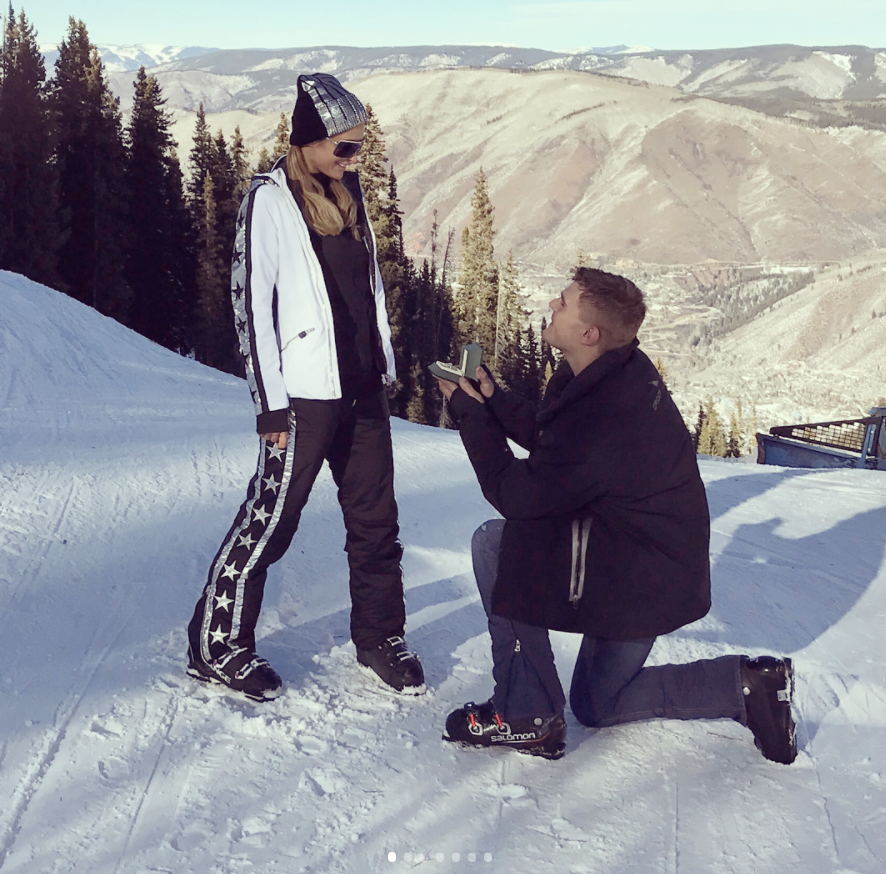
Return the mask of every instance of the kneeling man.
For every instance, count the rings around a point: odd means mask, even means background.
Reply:
[[[646,313],[642,292],[628,279],[594,269],[578,268],[571,284],[551,303],[552,319],[543,336],[565,359],[550,380],[539,410],[499,387],[478,367],[479,391],[463,377],[458,384],[438,381],[459,423],[461,436],[485,497],[504,518],[487,522],[473,535],[473,564],[492,639],[494,694],[485,704],[470,703],[448,715],[444,739],[474,746],[499,746],[556,759],[565,751],[564,695],[554,663],[547,629],[583,634],[568,699],[575,716],[586,726],[603,727],[652,718],[731,718],[748,727],[764,757],[787,765],[796,758],[795,728],[791,713],[792,668],[790,659],[733,655],[685,664],[643,667],[656,638],[705,616],[710,607],[709,512],[692,441],[680,414],[650,360],[639,350],[636,335]],[[529,450],[529,458],[517,459],[509,448],[506,437]]]

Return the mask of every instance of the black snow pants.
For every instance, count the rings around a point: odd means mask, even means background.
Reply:
[[[255,633],[268,567],[284,555],[297,529],[303,508],[325,459],[329,464],[344,517],[352,602],[351,637],[358,648],[373,648],[391,636],[404,635],[405,615],[397,505],[394,497],[392,446],[387,398],[383,392],[359,400],[291,400],[287,449],[262,440],[256,473],[249,484],[247,495],[210,568],[208,580],[187,630],[192,653],[208,664],[235,649],[255,650]]]

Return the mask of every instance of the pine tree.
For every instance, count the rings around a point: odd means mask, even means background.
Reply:
[[[265,146],[262,146],[259,153],[255,170],[256,173],[265,173],[272,169],[274,162]]]
[[[406,381],[409,391],[405,401],[405,415],[408,420],[424,424],[434,422],[433,411],[429,417],[428,412],[433,406],[430,402],[433,397],[432,384],[426,369],[426,364],[433,360],[432,351],[435,300],[430,267],[426,259],[418,271],[411,271],[410,292],[415,302],[407,352],[409,359],[410,372]]]
[[[176,351],[186,349],[189,317],[189,268],[185,243],[190,236],[181,189],[181,178],[169,130],[171,118],[165,109],[160,87],[155,77],[146,73],[142,65],[134,83],[135,93],[130,121],[126,132],[128,143],[127,184],[131,238],[138,242],[130,248],[127,261],[127,279],[134,293],[130,322],[134,329],[158,343]]]
[[[462,236],[462,262],[459,274],[459,288],[454,300],[456,341],[459,346],[467,342],[477,342],[482,346],[487,359],[494,358],[498,310],[499,272],[494,256],[494,210],[489,195],[486,177],[482,169],[478,173],[472,198],[472,217]]]
[[[233,199],[238,204],[248,191],[252,175],[248,161],[248,157],[242,134],[239,125],[235,127],[230,151],[234,178],[234,188]]]
[[[698,452],[700,452],[699,446],[704,425],[707,415],[703,404],[699,402],[698,414],[696,424],[692,432],[693,442]]]
[[[188,198],[196,217],[203,215],[204,211],[202,201],[206,176],[212,171],[215,148],[206,119],[204,105],[200,102],[198,109],[192,147],[189,157],[190,178],[187,187]]]
[[[288,153],[290,144],[289,139],[290,132],[286,113],[281,111],[276,131],[275,138],[271,155],[272,163]]]
[[[204,180],[204,188],[201,200],[203,211],[199,225],[197,245],[197,272],[196,281],[199,299],[199,337],[197,347],[197,357],[201,362],[226,372],[240,373],[240,362],[235,350],[237,342],[229,290],[230,284],[227,261],[222,254],[225,245],[218,232],[217,214],[212,174],[208,173]]]
[[[433,213],[430,274],[434,292],[434,319],[432,347],[434,352],[429,360],[445,358],[451,350],[454,330],[453,323],[453,291],[449,281],[450,259],[455,230],[449,228],[447,235],[447,240],[443,252],[442,262],[438,268],[437,255],[439,229],[437,219],[437,209]]]
[[[745,440],[742,423],[740,400],[737,406],[731,411],[728,437],[726,443],[726,449],[725,453],[726,457],[739,458],[743,453],[743,448]]]
[[[62,241],[57,219],[58,199],[58,178],[52,158],[53,141],[43,60],[36,41],[36,34],[22,11],[17,21],[10,3],[0,56],[0,268],[22,274],[36,281],[55,286],[60,285],[57,267],[58,251]]]
[[[417,309],[417,284],[411,262],[405,255],[403,246],[401,212],[399,205],[396,176],[392,167],[388,180],[388,189],[385,199],[379,203],[379,217],[374,227],[379,265],[385,291],[387,307],[398,373],[398,378],[391,404],[395,415],[407,418],[410,398],[416,391],[415,379],[417,351],[414,332]]]
[[[71,295],[104,313],[127,323],[131,294],[124,277],[126,251],[130,242],[127,238],[126,199],[119,196],[124,189],[125,153],[119,104],[110,91],[97,49],[91,43],[84,23],[70,18],[67,37],[60,45],[50,92],[56,127],[55,161],[59,174],[59,198],[63,243],[59,260],[61,277]]]
[[[166,178],[168,211],[166,224],[167,228],[168,256],[171,276],[181,284],[182,296],[179,302],[180,317],[174,320],[176,325],[180,326],[180,335],[177,339],[179,351],[183,354],[193,354],[197,340],[197,310],[196,263],[197,231],[186,199],[183,176],[176,149],[172,147],[167,158],[167,171]]]
[[[521,305],[519,293],[521,288],[517,268],[513,258],[513,253],[509,252],[507,260],[499,268],[494,351],[490,368],[500,374],[505,384],[511,386],[522,381],[526,365],[523,359],[524,351],[523,334],[526,315]]]
[[[716,409],[713,398],[709,396],[704,407],[705,417],[700,432],[697,449],[700,454],[722,457],[726,455],[727,443],[721,417]]]
[[[217,227],[221,239],[233,242],[234,227],[241,198],[235,196],[238,182],[234,161],[228,149],[223,133],[220,129],[214,138],[211,155],[210,172],[212,176],[217,214]]]
[[[192,171],[190,209],[197,232],[196,253],[196,283],[198,300],[195,344],[198,360],[211,366],[238,375],[242,373],[242,362],[238,353],[230,295],[230,255],[239,200],[236,196],[237,178],[235,165],[221,130],[214,138],[210,135],[201,103],[198,113],[190,159]],[[201,177],[202,190],[198,194],[194,188]]]
[[[539,403],[543,383],[541,365],[541,349],[531,322],[527,322],[521,336],[521,351],[518,370],[512,378],[510,386],[515,393],[534,404]]]
[[[433,361],[449,359],[453,336],[452,291],[447,279],[449,258],[454,232],[450,229],[447,235],[447,242],[444,248],[442,264],[438,267],[437,258],[439,229],[437,221],[437,212],[435,209],[431,233],[431,264],[425,261],[419,275],[419,312],[425,323],[424,342],[419,353],[422,368],[424,409],[424,422],[442,427],[451,427],[447,407],[427,366]]]
[[[384,166],[386,162],[384,138],[379,121],[370,104],[366,104],[367,118],[359,171],[366,211],[377,233],[381,216],[381,205],[386,200],[389,189],[389,175]]]

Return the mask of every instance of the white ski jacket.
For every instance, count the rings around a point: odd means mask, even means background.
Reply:
[[[236,326],[257,417],[258,433],[286,430],[290,398],[322,400],[341,397],[332,309],[324,282],[322,269],[311,242],[308,227],[289,188],[282,158],[269,173],[256,175],[239,209],[232,263],[232,294]],[[370,283],[374,294],[378,329],[387,365],[386,383],[395,380],[396,374],[384,291],[376,255],[376,244],[370,221],[365,220],[370,254]],[[358,174],[347,172],[343,181],[362,210],[363,199]]]

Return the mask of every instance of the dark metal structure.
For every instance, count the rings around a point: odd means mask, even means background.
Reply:
[[[886,407],[874,407],[865,418],[772,427],[768,434],[757,433],[758,463],[800,468],[857,468],[886,471]]]

